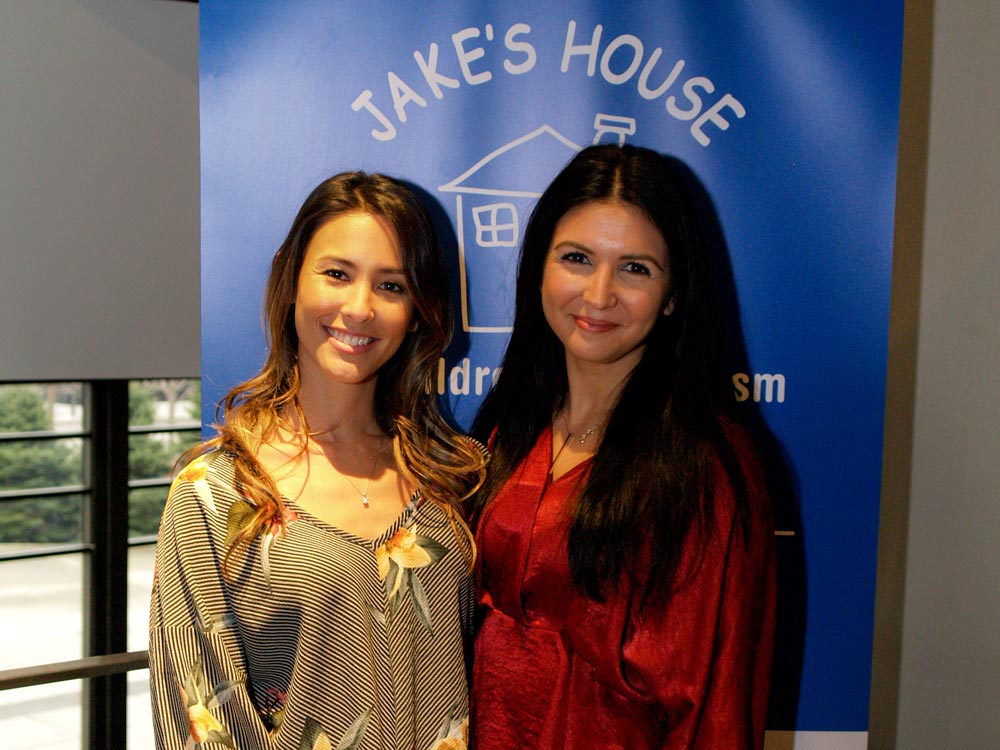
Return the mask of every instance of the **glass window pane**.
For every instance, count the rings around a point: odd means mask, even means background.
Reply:
[[[154,380],[129,381],[130,419],[129,423],[131,427],[153,426],[174,427],[192,427],[200,425],[200,379],[160,379]]]
[[[67,496],[35,497],[20,499],[0,499],[0,552],[30,550],[32,545],[45,546],[66,543],[80,543],[82,539],[84,495],[68,495]]]
[[[164,486],[133,489],[129,493],[129,538],[152,536],[157,534],[160,521],[169,487]]]
[[[146,650],[148,646],[148,628],[150,596],[155,558],[155,545],[144,545],[131,548],[129,552],[128,572],[128,651]],[[127,743],[129,749],[144,750],[154,746],[148,679],[148,670],[132,671],[128,674],[127,703]]]
[[[47,383],[43,384],[0,384],[0,432],[25,432],[54,430],[64,432],[82,430],[85,423],[83,399],[83,387],[81,383]]]
[[[80,750],[82,741],[82,681],[76,680],[43,685],[39,685],[0,692],[0,735],[3,739],[3,747],[24,750],[31,748],[50,750]]]
[[[61,487],[69,485],[80,485],[84,483],[82,452],[83,441],[79,437],[54,440],[17,440],[0,442],[0,491]]]
[[[87,423],[84,402],[84,388],[82,383],[61,383],[59,384],[42,386],[43,390],[51,388],[55,388],[55,398],[52,409],[53,423],[53,429],[60,432],[71,431],[80,431],[84,429]]]
[[[149,691],[149,670],[138,670],[128,673],[127,704],[127,747],[131,750],[146,750],[155,747]]]
[[[134,434],[129,436],[129,480],[170,477],[173,460],[172,439],[172,434],[162,435],[163,434]]]
[[[0,561],[0,641],[8,646],[0,651],[0,670],[82,658],[83,654],[83,556],[77,553],[37,558]],[[0,733],[4,747],[31,747],[80,750],[82,683],[77,680],[0,692]],[[0,554],[28,552],[54,544],[80,542],[82,538],[83,495],[0,498]],[[88,423],[82,383],[0,384],[0,434],[21,433],[81,432]],[[0,441],[0,491],[10,492],[85,484],[84,439],[78,438]]]
[[[150,544],[133,547],[129,550],[128,569],[128,626],[127,649],[131,651],[147,650],[148,643],[149,606],[155,560],[155,545]]]
[[[0,634],[0,643],[7,644],[0,652],[0,670],[78,659],[83,656],[82,604],[83,600],[82,554],[75,553],[37,558],[0,561]],[[21,550],[24,546],[0,544],[0,552]]]
[[[172,465],[179,458],[182,453],[197,444],[201,439],[201,433],[200,429],[194,429],[172,433],[173,439],[171,444],[172,456]]]
[[[199,431],[185,431],[181,432],[145,433],[133,434],[129,436],[129,480],[136,480],[156,478],[169,478],[176,461],[182,452],[196,443],[199,439]]]

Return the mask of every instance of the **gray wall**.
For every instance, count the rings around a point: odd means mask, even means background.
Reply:
[[[890,353],[870,747],[906,750],[1000,747],[1000,114],[1000,3],[987,0],[908,0]]]
[[[900,157],[872,709],[871,747],[904,750],[1000,747],[1000,429],[1000,115],[1000,5],[994,0],[907,0]],[[0,0],[0,338],[0,379],[192,375],[198,372],[198,240],[197,5],[166,0]]]
[[[199,373],[199,231],[197,5],[163,0],[0,0],[0,379],[29,379],[193,376]]]

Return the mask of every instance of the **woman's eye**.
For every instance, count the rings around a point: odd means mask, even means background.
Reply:
[[[626,273],[647,276],[651,275],[649,267],[639,262],[629,262],[624,265],[623,269]]]
[[[406,294],[406,287],[397,282],[391,281],[384,281],[379,286],[379,288],[394,294]]]
[[[323,270],[323,274],[330,278],[335,280],[342,281],[347,279],[347,274],[342,270],[334,268],[330,269]]]
[[[560,256],[560,260],[570,263],[585,263],[589,262],[589,258],[584,253],[573,251],[565,253]]]

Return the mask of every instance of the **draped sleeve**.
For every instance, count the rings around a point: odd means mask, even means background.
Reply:
[[[720,750],[760,749],[763,742],[773,646],[776,590],[773,521],[757,462],[743,455],[742,462],[751,504],[749,535],[735,515],[733,491],[720,464],[716,473],[714,492],[714,520],[702,537],[697,554],[690,544],[682,559],[677,586],[662,607],[653,601],[641,608],[633,601],[621,653],[626,681],[664,707],[671,721],[662,742],[663,749]]]
[[[225,554],[226,511],[235,492],[208,469],[216,454],[197,459],[181,472],[170,491],[159,531],[150,613],[150,687],[156,745],[159,750],[180,750],[194,743],[210,742],[212,747],[267,748],[268,734],[248,693],[246,668],[242,646],[223,585],[221,562]]]

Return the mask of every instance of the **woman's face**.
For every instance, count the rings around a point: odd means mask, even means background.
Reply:
[[[339,215],[319,227],[308,244],[297,281],[294,318],[298,341],[298,362],[303,382],[311,378],[347,383],[370,381],[398,349],[411,328],[414,307],[405,276],[401,249],[393,228],[381,217],[358,212]]]
[[[631,369],[641,358],[645,341],[660,315],[669,315],[673,309],[668,251],[664,240],[656,227],[632,204],[600,201],[587,203],[569,210],[557,223],[544,267],[541,289],[543,311],[549,325],[564,346],[568,365],[621,365]]]

